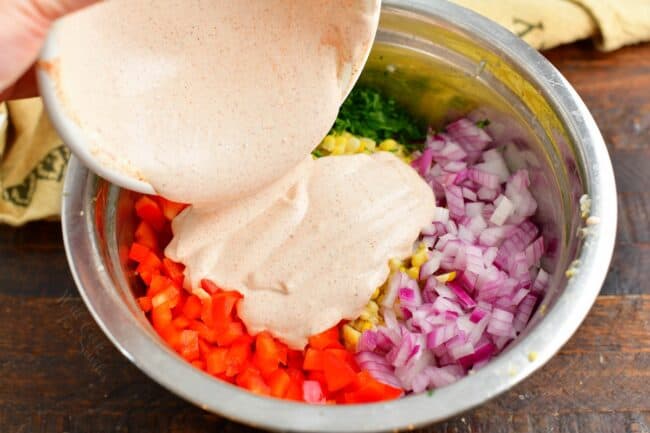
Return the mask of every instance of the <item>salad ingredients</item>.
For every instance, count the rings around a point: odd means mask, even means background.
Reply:
[[[184,264],[189,287],[197,288],[201,279],[206,278],[225,288],[238,291],[245,297],[238,305],[238,314],[252,334],[268,331],[294,349],[302,349],[310,336],[333,326],[343,319],[354,319],[359,315],[377,287],[385,281],[389,271],[387,264],[390,258],[410,257],[413,243],[422,228],[429,224],[435,214],[435,199],[431,189],[410,167],[390,153],[380,152],[372,155],[361,154],[309,159],[275,184],[254,195],[221,208],[190,207],[175,218],[172,225],[174,236],[164,253],[171,259]]]
[[[191,294],[182,288],[178,272],[183,270],[183,265],[171,261],[158,250],[148,248],[137,241],[130,246],[129,259],[137,264],[136,272],[147,287],[144,295],[137,299],[141,308],[148,316],[155,330],[170,347],[194,366],[217,378],[234,384],[257,394],[312,403],[350,403],[382,401],[397,398],[404,393],[401,389],[385,385],[359,369],[352,352],[345,350],[340,339],[340,324],[310,337],[305,351],[292,350],[265,331],[252,337],[239,317],[236,308],[243,300],[241,294],[233,291],[225,291],[209,280],[200,281],[200,296]],[[142,196],[136,202],[136,210],[146,205],[152,209],[164,210],[166,206],[181,210],[185,205],[168,202],[164,199]],[[160,245],[164,244],[170,218],[166,217],[162,226],[154,231]]]
[[[538,206],[528,190],[529,182],[526,170],[509,173],[501,154],[485,131],[467,119],[461,119],[447,126],[445,133],[431,134],[427,137],[426,146],[412,164],[429,183],[450,212],[438,212],[429,227],[422,231],[421,240],[429,248],[419,250],[411,257],[409,269],[403,265],[392,274],[380,298],[384,325],[365,332],[359,337],[357,359],[360,366],[382,382],[414,392],[444,386],[459,379],[472,370],[479,368],[496,355],[525,327],[548,282],[548,274],[539,266],[544,250],[544,240],[537,227],[530,219]]]
[[[380,1],[318,0],[307,1],[285,0],[244,1],[217,0],[114,0],[100,3],[62,19],[54,28],[57,58],[51,60],[51,78],[56,82],[61,101],[69,118],[82,130],[89,152],[102,166],[150,183],[158,193],[170,199],[193,203],[218,203],[223,205],[251,194],[276,180],[304,159],[334,123],[339,107],[355,82],[365,62],[378,25]],[[268,152],[269,143],[276,143],[273,152]]]
[[[393,99],[372,88],[360,86],[356,86],[341,106],[340,111],[332,129],[331,133],[339,135],[345,132],[379,142],[386,140],[396,140],[404,144],[411,151],[422,147],[427,130],[426,125],[413,119],[411,115]]]

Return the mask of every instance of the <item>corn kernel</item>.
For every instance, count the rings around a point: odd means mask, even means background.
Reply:
[[[429,257],[426,249],[419,249],[417,253],[416,253],[412,256],[411,261],[412,266],[416,267],[420,267],[421,266],[428,261]]]
[[[373,329],[374,325],[370,322],[365,320],[361,320],[363,321],[360,321],[360,331],[363,332]]]
[[[379,298],[379,297],[381,294],[381,289],[379,286],[374,292],[372,296],[372,298],[373,300]]]
[[[336,137],[334,146],[331,152],[332,155],[341,155],[345,153],[346,146],[347,142],[347,138],[343,136],[339,136],[337,137]]]
[[[379,305],[375,302],[374,301],[370,301],[367,305],[368,310],[374,313],[378,313],[379,309]]]
[[[389,261],[389,267],[391,271],[396,271],[400,269],[403,265],[403,262],[400,260],[393,258],[392,257]]]
[[[397,150],[398,146],[398,144],[395,140],[391,139],[386,139],[380,143],[379,148],[384,151],[390,151]]]
[[[336,143],[336,138],[332,135],[327,135],[323,140],[321,144],[321,147],[325,150],[329,152],[332,152]]]
[[[352,154],[357,152],[361,145],[361,141],[357,138],[353,136],[352,136],[347,139],[346,147],[345,151],[349,154]]]
[[[415,280],[417,280],[419,276],[420,267],[418,266],[412,266],[406,272],[409,277]]]
[[[359,319],[364,320],[371,320],[372,316],[372,313],[369,311],[365,309],[360,313],[359,318]]]
[[[351,325],[347,324],[343,326],[343,338],[347,348],[351,350],[356,350],[357,345],[359,340],[361,336],[361,332],[355,329]]]
[[[359,151],[365,151],[374,152],[376,148],[376,142],[373,140],[369,138],[361,138],[360,140],[363,148],[363,149]]]
[[[456,273],[457,272],[454,271],[436,276],[436,278],[439,282],[444,283],[453,281],[456,277]]]

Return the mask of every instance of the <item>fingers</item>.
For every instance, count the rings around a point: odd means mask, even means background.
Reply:
[[[17,93],[26,94],[35,93],[33,77],[27,76],[19,82],[18,81],[32,66],[37,57],[51,23],[62,16],[95,2],[91,0],[1,0],[0,5],[0,95],[8,94],[13,86],[11,97],[17,97]]]
[[[51,22],[67,14],[75,11],[98,1],[96,0],[30,0],[36,12],[40,14],[42,17]]]

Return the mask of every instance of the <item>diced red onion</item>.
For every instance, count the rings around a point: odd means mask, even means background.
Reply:
[[[305,402],[313,404],[324,404],[326,400],[319,382],[312,380],[305,380],[303,383],[303,397]]]

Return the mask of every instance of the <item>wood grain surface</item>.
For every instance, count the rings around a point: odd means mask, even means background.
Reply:
[[[607,54],[596,52],[588,42],[560,48],[545,53],[577,89],[596,119],[609,146],[617,179],[619,214],[617,246],[609,274],[598,302],[581,328],[565,348],[544,367],[514,389],[483,406],[458,417],[422,430],[433,433],[577,432],[596,433],[650,433],[650,43]],[[0,433],[93,433],[114,432],[147,433],[251,432],[257,431],[200,410],[164,390],[134,367],[110,344],[88,314],[75,289],[66,264],[59,225],[55,222],[40,222],[16,229],[0,225]]]

